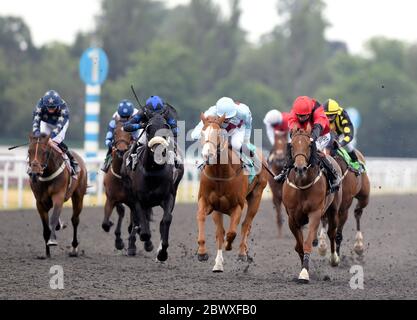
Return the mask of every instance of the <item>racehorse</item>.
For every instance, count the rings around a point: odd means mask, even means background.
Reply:
[[[327,180],[323,174],[317,158],[316,144],[311,140],[311,126],[307,130],[297,129],[293,129],[292,133],[291,150],[291,154],[294,164],[283,187],[283,203],[289,217],[289,227],[296,239],[296,245],[295,249],[301,259],[302,269],[298,278],[301,283],[309,283],[309,264],[313,241],[316,237],[322,216],[326,216],[329,224],[328,233],[331,244],[331,255],[330,262],[332,266],[337,266],[340,260],[335,249],[335,243],[337,224],[337,216],[342,198],[342,187],[336,192],[331,194],[328,192],[329,188]],[[307,239],[303,242],[302,226],[309,224]],[[340,175],[341,170],[334,159],[330,159]]]
[[[339,221],[337,229],[336,242],[336,249],[339,256],[340,256],[340,249],[343,238],[343,229],[348,217],[348,212],[355,198],[358,200],[357,204],[354,211],[356,221],[357,233],[355,239],[354,250],[358,255],[362,255],[364,250],[364,242],[362,233],[360,229],[360,221],[364,208],[369,204],[370,190],[370,181],[366,171],[365,171],[358,175],[349,168],[348,165],[344,159],[337,151],[338,145],[336,141],[330,145],[329,151],[342,169],[343,191],[342,200],[339,212]],[[324,228],[326,225],[326,221],[323,221],[323,227],[320,233],[319,240],[319,253],[324,256],[326,253],[327,246],[324,233]],[[365,165],[365,160],[363,154],[357,150],[355,150],[359,160]]]
[[[231,150],[225,131],[220,129],[226,117],[206,117],[202,113],[201,118],[204,125],[202,132],[202,155],[206,163],[201,175],[198,202],[197,220],[198,224],[198,261],[207,261],[208,257],[205,238],[205,221],[207,216],[211,214],[216,227],[216,233],[217,255],[213,272],[223,272],[223,254],[222,254],[225,232],[223,225],[223,214],[230,216],[230,226],[226,236],[225,251],[232,251],[232,244],[237,234],[237,228],[240,221],[245,204],[247,203],[247,213],[241,228],[241,240],[239,252],[239,259],[245,262],[248,258],[248,246],[247,241],[253,220],[258,211],[263,191],[267,184],[267,173],[263,167],[250,184],[248,175],[244,171],[238,154]],[[262,161],[262,154],[257,155]]]
[[[105,232],[109,232],[114,223],[109,220],[115,206],[118,214],[118,220],[115,232],[115,246],[117,250],[123,250],[125,246],[121,236],[121,231],[122,223],[125,213],[125,208],[123,204],[131,204],[128,192],[125,190],[121,170],[123,162],[123,157],[133,141],[132,134],[123,130],[123,122],[118,121],[114,132],[114,141],[112,149],[112,160],[110,169],[104,177],[104,185],[106,196],[106,200],[104,208],[104,218],[102,223],[102,227]],[[128,229],[131,230],[131,225]]]
[[[288,140],[288,136],[286,132],[276,131],[274,135],[275,139],[274,145],[272,149],[268,158],[268,164],[272,171],[276,173],[281,172],[285,165],[286,161],[287,148]],[[278,183],[274,180],[272,175],[268,175],[268,183],[270,188],[272,192],[272,199],[276,215],[278,227],[278,235],[280,239],[282,236],[282,229],[284,222],[281,205],[282,205],[282,183]]]
[[[79,164],[80,170],[77,174],[77,179],[72,178],[70,170],[72,170],[63,158],[62,151],[50,140],[50,136],[42,133],[39,137],[29,136],[29,167],[30,185],[33,193],[36,199],[36,205],[43,224],[43,235],[46,247],[46,257],[50,259],[50,246],[57,246],[56,231],[60,229],[60,222],[59,218],[62,210],[63,204],[71,198],[73,210],[73,214],[71,219],[73,227],[73,233],[72,250],[69,255],[74,257],[78,256],[78,248],[77,229],[79,222],[79,216],[83,207],[83,200],[87,187],[87,172],[85,164],[79,155],[74,152],[72,154]],[[50,220],[48,213],[53,207],[53,211]]]
[[[184,174],[184,166],[181,162],[174,166],[173,155],[175,147],[175,143],[171,137],[172,132],[164,117],[159,114],[155,114],[149,121],[145,129],[146,138],[147,144],[139,148],[134,158],[131,157],[130,152],[126,153],[122,170],[122,175],[126,176],[125,183],[125,187],[129,192],[128,197],[132,200],[134,210],[132,211],[133,227],[129,237],[128,255],[136,255],[135,236],[138,231],[141,241],[145,242],[145,250],[152,251],[153,246],[151,240],[150,221],[153,213],[152,208],[158,206],[162,208],[164,212],[163,217],[160,223],[160,231],[161,241],[157,253],[157,260],[163,262],[168,259],[169,231],[172,220],[172,213],[174,208],[178,186]],[[126,161],[128,159],[132,167],[127,166]]]

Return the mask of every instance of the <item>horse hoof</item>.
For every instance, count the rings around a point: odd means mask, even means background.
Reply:
[[[118,251],[119,249],[119,251],[124,249],[125,247],[125,246],[124,242],[120,240],[121,241],[116,240],[115,242],[115,246]]]
[[[129,257],[130,256],[135,256],[136,254],[136,248],[134,249],[128,249],[127,253]]]
[[[157,259],[159,262],[163,262],[167,261],[168,257],[168,255],[167,251],[160,250],[157,255]]]
[[[231,251],[232,249],[232,244],[227,242],[225,247],[225,251]]]
[[[213,273],[223,273],[224,271],[223,266],[221,266],[215,265],[213,268]]]
[[[144,243],[144,248],[146,252],[150,252],[153,251],[154,247],[152,242],[150,241],[148,241]]]
[[[203,262],[208,261],[209,257],[207,253],[205,254],[198,254],[198,261]]]
[[[108,223],[104,223],[102,224],[102,228],[105,232],[109,232],[111,228],[113,225],[113,224],[110,220]]]
[[[68,226],[64,223],[62,223],[59,219],[59,222],[55,229],[57,231],[63,230]]]
[[[303,268],[300,274],[298,279],[298,283],[303,284],[308,284],[310,280],[309,278],[309,274],[307,270],[304,268]]]
[[[318,239],[314,239],[312,243],[313,247],[317,247],[318,245]]]
[[[239,255],[238,257],[238,261],[241,262],[247,262],[248,260],[248,256],[246,255]]]
[[[140,234],[140,240],[143,242],[148,242],[150,240],[151,236],[150,234],[142,233],[144,234]]]
[[[69,253],[69,257],[76,257],[80,256],[78,254],[78,248],[73,248],[71,252]]]
[[[333,253],[335,254],[332,254],[330,259],[330,263],[332,267],[336,267],[339,266],[340,262],[340,259],[338,255],[336,254],[338,253]]]
[[[48,240],[47,245],[47,246],[51,247],[52,246],[57,246],[58,244],[59,243],[55,240],[52,239]]]
[[[363,246],[355,246],[354,249],[355,253],[359,256],[362,256],[364,252]]]

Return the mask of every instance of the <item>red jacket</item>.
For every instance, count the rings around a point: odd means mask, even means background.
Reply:
[[[306,130],[307,128],[307,124],[310,123],[311,127],[312,128],[313,128],[315,124],[320,124],[323,129],[321,135],[322,136],[328,134],[330,131],[330,124],[328,119],[325,113],[323,108],[320,104],[316,102],[316,104],[313,110],[312,116],[311,116],[309,121],[303,124],[300,123],[297,116],[293,110],[292,109],[288,120],[289,126],[289,130],[292,130],[294,128],[300,128]]]
[[[273,127],[275,131],[279,131],[288,132],[289,130],[289,123],[290,113],[284,112],[282,112],[282,123],[280,124],[273,125]]]

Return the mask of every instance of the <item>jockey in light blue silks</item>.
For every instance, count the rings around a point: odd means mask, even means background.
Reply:
[[[236,103],[232,98],[224,97],[217,101],[216,105],[211,107],[204,113],[205,117],[214,116],[220,117],[225,115],[226,119],[221,128],[225,129],[228,135],[231,146],[238,154],[242,153],[247,156],[242,157],[242,161],[247,165],[254,165],[248,160],[247,155],[256,156],[255,148],[250,142],[252,127],[252,115],[248,106],[242,103]],[[202,130],[204,125],[202,121],[200,121],[191,134],[191,138],[194,140],[200,139]]]

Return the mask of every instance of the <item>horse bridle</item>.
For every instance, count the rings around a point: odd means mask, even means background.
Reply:
[[[312,150],[313,146],[314,145],[310,144],[310,155],[309,159],[304,153],[299,153],[295,155],[292,155],[294,161],[295,161],[297,157],[301,156],[304,157],[304,158],[308,164],[309,164],[307,168],[310,168],[311,166]],[[295,136],[304,136],[308,138],[309,139],[311,138],[310,135],[303,133],[296,133]],[[291,152],[292,154],[292,149]],[[293,140],[293,137],[292,138]]]
[[[205,136],[204,142],[203,146],[208,143],[214,146],[215,150],[216,148],[217,156],[219,156],[226,148],[226,137],[225,139],[225,143],[222,144],[222,148],[220,145],[222,143],[217,143],[217,144],[209,139],[210,138]],[[218,124],[214,121],[210,121],[207,123],[212,124]],[[219,125],[220,129],[221,131],[221,127]],[[221,133],[220,135],[222,135]]]
[[[41,167],[43,171],[47,168],[50,159],[51,151],[51,147],[46,143],[47,148],[48,148],[46,152],[47,152],[47,156],[46,161],[44,164],[40,164]],[[36,146],[35,151],[35,156],[34,158],[30,163],[31,166],[34,161],[38,161],[39,162],[37,158],[38,156],[38,151],[40,142],[40,138],[37,138]]]

